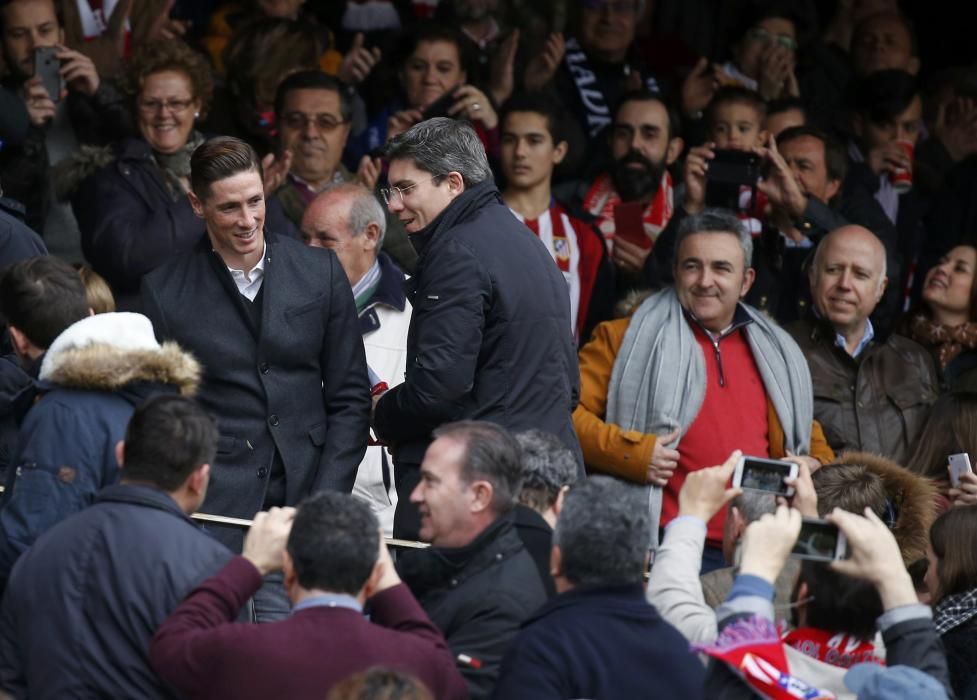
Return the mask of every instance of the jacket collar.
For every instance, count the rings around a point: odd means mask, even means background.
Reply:
[[[406,307],[405,276],[400,269],[385,253],[381,252],[378,257],[380,268],[380,279],[372,297],[359,316],[360,331],[362,335],[378,330],[381,326],[380,318],[375,307],[382,305],[402,313]]]
[[[738,303],[735,308],[732,322],[730,326],[726,329],[717,337],[710,331],[706,329],[698,319],[690,312],[686,310],[685,314],[690,324],[701,330],[708,338],[718,342],[734,333],[736,331],[752,323],[752,319],[744,307],[742,303]]]
[[[605,609],[610,605],[628,608],[630,616],[634,616],[636,611],[642,611],[647,615],[654,615],[654,608],[647,603],[643,583],[612,583],[608,584],[587,584],[576,586],[572,589],[558,594],[545,603],[538,611],[524,622],[524,627],[542,618],[559,609],[581,605],[586,605],[591,602]]]
[[[161,489],[148,485],[129,483],[119,483],[102,489],[97,495],[95,500],[99,503],[110,502],[125,503],[147,507],[168,512],[186,521],[195,527],[198,527],[187,514],[183,512],[170,495]]]
[[[502,205],[500,193],[492,180],[486,180],[467,189],[460,195],[450,202],[446,208],[426,227],[415,233],[409,234],[409,238],[419,256],[423,256],[425,251],[429,245],[441,236],[443,232],[452,228],[458,224],[467,221],[476,212],[485,205],[494,202]]]

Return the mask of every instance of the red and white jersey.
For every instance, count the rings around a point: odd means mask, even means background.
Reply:
[[[568,286],[571,309],[571,330],[576,334],[578,327],[578,316],[580,312],[581,289],[580,270],[580,249],[575,230],[569,217],[559,204],[554,204],[539,217],[535,219],[527,219],[514,210],[509,210],[542,241],[563,274]]]

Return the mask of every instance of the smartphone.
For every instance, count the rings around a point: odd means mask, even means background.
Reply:
[[[794,493],[794,489],[785,483],[785,478],[796,478],[799,472],[799,467],[798,463],[764,458],[742,456],[737,463],[733,478],[733,487],[765,492],[790,498]]]
[[[652,241],[644,231],[644,206],[639,202],[620,202],[614,208],[613,214],[615,227],[615,237],[620,238],[647,250],[652,247]]]
[[[39,76],[52,101],[56,103],[59,102],[63,86],[60,71],[61,64],[56,54],[61,50],[57,47],[36,47],[34,54],[34,75]]]
[[[448,110],[457,100],[454,94],[454,90],[449,90],[425,108],[422,113],[423,119],[425,120],[437,117],[450,117]]]
[[[949,455],[948,460],[949,468],[949,475],[952,486],[959,486],[960,476],[964,473],[973,472],[968,452]]]
[[[811,518],[803,518],[800,534],[791,552],[790,557],[796,559],[825,562],[829,562],[846,558],[848,554],[847,541],[843,532],[839,530],[837,526],[824,520]]]
[[[761,158],[755,153],[729,149],[714,149],[714,159],[709,161],[706,179],[706,205],[725,208],[737,211],[741,209],[740,202],[741,189],[745,186],[754,189],[751,201],[755,201],[756,196],[755,189],[760,176]]]

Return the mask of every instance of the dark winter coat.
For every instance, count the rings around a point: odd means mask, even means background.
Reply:
[[[494,184],[485,181],[463,192],[423,230],[410,236],[419,256],[415,275],[406,283],[413,312],[408,336],[406,381],[387,392],[376,406],[374,424],[378,437],[392,445],[397,462],[419,464],[430,441],[431,431],[443,423],[465,419],[488,420],[514,431],[536,427],[554,434],[579,457],[580,453],[571,418],[580,391],[575,343],[572,336],[566,283],[542,242],[505,207]]]
[[[505,657],[494,697],[499,699],[546,700],[553,698],[700,698],[705,670],[697,656],[689,651],[689,643],[674,627],[662,619],[653,606],[646,601],[642,584],[610,586],[583,586],[557,595],[527,621]]]
[[[205,370],[198,400],[218,418],[221,434],[206,501],[201,509],[207,513],[251,519],[262,508],[273,476],[276,488],[281,487],[275,467],[284,465],[284,504],[295,505],[310,493],[327,488],[350,493],[368,439],[370,400],[367,370],[357,315],[348,279],[333,251],[306,247],[290,238],[265,233],[266,249],[263,282],[255,303],[248,302],[239,292],[227,268],[197,224],[198,243],[192,251],[145,276],[141,292],[146,314],[151,319],[158,338],[175,340],[195,354]],[[215,536],[235,551],[240,551],[244,533],[239,527],[212,527]]]
[[[186,395],[194,393],[200,368],[193,358],[171,343],[157,352],[120,349],[107,340],[69,348],[56,354],[52,347],[45,359],[52,369],[38,385],[40,397],[23,419],[0,508],[0,579],[5,581],[18,557],[44,532],[68,516],[90,505],[99,490],[118,481],[119,469],[115,454],[116,444],[123,439],[130,418],[136,407],[154,393],[179,390]]]
[[[511,514],[499,518],[465,548],[416,550],[400,556],[398,571],[428,615],[443,633],[467,683],[472,700],[479,700],[490,697],[498,676],[501,661],[522,623],[546,601],[546,594],[534,561],[523,545],[513,526]]]
[[[148,486],[119,484],[100,491],[94,505],[51,528],[16,564],[0,612],[0,683],[17,697],[28,695],[35,700],[70,698],[175,698],[149,667],[148,654],[152,634],[190,590],[202,580],[216,573],[232,556],[227,549],[200,530],[165,492]]]
[[[959,700],[977,700],[977,647],[977,618],[972,618],[968,622],[950,630],[941,636],[942,643],[945,650],[950,677],[950,682]]]

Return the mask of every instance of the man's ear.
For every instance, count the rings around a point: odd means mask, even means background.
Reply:
[[[456,197],[465,191],[465,186],[463,176],[456,171],[451,171],[445,176],[448,183],[449,193],[454,197]]]
[[[745,270],[743,284],[741,288],[740,297],[741,299],[745,297],[754,283],[756,274],[754,268],[750,267]]]
[[[555,165],[560,164],[565,158],[568,152],[569,146],[567,141],[560,141],[554,148],[552,159],[552,163]]]
[[[910,58],[905,70],[912,75],[917,75],[920,67],[920,61],[918,57],[914,56]]]
[[[470,488],[472,495],[472,500],[470,508],[473,513],[479,513],[491,508],[494,496],[494,490],[491,484],[487,481],[481,480],[473,481]]]
[[[287,592],[295,585],[297,584],[297,578],[294,567],[294,563],[286,549],[282,554],[283,560],[283,586]]]
[[[827,184],[826,193],[826,205],[836,195],[841,188],[843,182],[839,179],[829,179]]]
[[[564,485],[559,490],[555,501],[553,505],[553,512],[558,518],[565,501],[565,498],[569,490],[569,486]]]
[[[379,585],[383,571],[381,562],[378,559],[373,568],[367,580],[364,584],[360,592],[364,600],[366,600],[372,597],[376,591]]]
[[[120,469],[124,467],[124,449],[125,443],[122,439],[116,443],[115,448],[115,455],[117,463]]]
[[[549,563],[549,571],[551,578],[556,579],[557,577],[562,575],[562,551],[558,545],[554,545],[551,549]]]
[[[187,479],[186,484],[188,491],[195,496],[205,496],[209,480],[211,468],[210,464],[206,463],[199,466],[191,472]]]
[[[194,214],[199,218],[204,219],[204,210],[202,202],[193,191],[188,191],[187,196]]]
[[[31,356],[30,350],[35,346],[29,341],[24,333],[14,326],[8,324],[8,329],[12,344],[16,354],[21,357],[28,358]]]
[[[680,155],[684,147],[684,140],[680,137],[674,137],[670,139],[666,154],[666,165],[672,165]]]
[[[364,230],[362,234],[364,241],[364,249],[372,250],[377,248],[378,246],[380,235],[380,228],[379,224],[375,222],[371,222]]]
[[[876,303],[879,303],[881,300],[887,287],[888,277],[886,276],[880,280],[879,286],[876,297]]]

